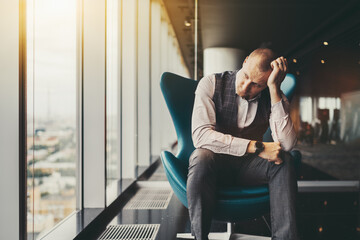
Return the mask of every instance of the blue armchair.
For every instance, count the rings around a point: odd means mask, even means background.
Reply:
[[[186,189],[187,176],[189,161],[189,157],[195,148],[194,147],[191,134],[191,119],[194,101],[196,87],[198,82],[191,79],[185,78],[169,72],[164,72],[161,78],[160,86],[175,127],[178,140],[178,151],[175,157],[170,151],[163,151],[160,156],[168,180],[175,194],[184,206],[188,208]],[[249,236],[251,235],[237,234],[233,233],[233,229],[234,223],[239,221],[256,218],[262,216],[270,211],[269,202],[269,190],[267,185],[252,187],[228,187],[218,190],[218,195],[217,206],[213,218],[217,220],[227,222],[227,232],[223,233],[209,233],[209,239],[236,239]],[[296,85],[296,79],[289,73],[281,85],[281,89],[290,101]],[[301,154],[297,151],[290,152],[296,162],[296,166],[299,166],[301,159]],[[264,135],[263,141],[267,142],[272,141],[270,129]],[[178,238],[194,239],[189,232],[182,234],[177,234]],[[270,227],[263,216],[263,218],[269,228]]]

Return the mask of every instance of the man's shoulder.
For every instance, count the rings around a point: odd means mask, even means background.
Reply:
[[[198,89],[200,89],[204,91],[209,91],[212,96],[215,90],[216,82],[216,80],[219,78],[224,79],[228,79],[228,78],[224,76],[234,76],[240,70],[233,70],[229,71],[217,72],[209,74],[200,79],[198,85]]]
[[[215,73],[211,73],[213,74],[209,74],[203,77],[199,80],[199,84],[198,85],[202,84],[203,85],[211,84],[215,82]]]
[[[200,79],[195,93],[198,94],[205,94],[211,96],[213,95],[215,87],[215,75],[214,73],[212,74],[207,75]]]
[[[230,70],[221,72],[217,73],[214,73],[215,76],[220,77],[223,79],[224,78],[228,76],[235,76],[236,74],[239,70]]]

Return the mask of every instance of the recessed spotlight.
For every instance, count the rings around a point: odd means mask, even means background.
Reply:
[[[321,58],[321,63],[324,64],[326,62],[322,59]]]
[[[293,61],[295,63],[297,63],[297,59],[294,58]]]
[[[186,20],[185,19],[184,24],[186,27],[190,27],[191,25],[190,21]]]
[[[322,43],[326,46],[328,45],[328,42],[327,43],[326,41]]]

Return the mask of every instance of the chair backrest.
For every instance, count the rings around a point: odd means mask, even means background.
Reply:
[[[193,143],[191,133],[191,118],[192,114],[195,95],[195,92],[198,82],[194,80],[182,77],[172,73],[166,72],[162,74],[160,86],[167,105],[174,124],[178,140],[178,152],[176,157],[181,160],[187,162],[190,155],[193,151],[195,149]]]
[[[184,162],[184,164],[188,164],[189,157],[195,148],[194,147],[191,134],[191,118],[192,114],[196,88],[199,81],[197,81],[168,72],[164,72],[161,77],[160,86],[168,108],[174,124],[178,140],[178,152],[176,157]],[[296,83],[295,77],[291,74],[287,74],[287,75],[281,86],[281,89],[290,101],[295,89]],[[263,137],[268,139],[269,133],[271,139],[271,132],[268,130]]]
[[[296,87],[296,79],[294,75],[292,74],[287,74],[285,78],[280,87],[283,92],[288,99],[290,102],[294,94]]]

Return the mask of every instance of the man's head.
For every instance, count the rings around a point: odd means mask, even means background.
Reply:
[[[272,71],[270,63],[277,57],[275,52],[270,49],[266,48],[258,48],[252,52],[249,56],[247,56],[243,63],[243,68],[237,73],[236,80],[236,93],[240,96],[248,100],[253,98],[259,94],[263,90],[267,87],[267,81]]]

